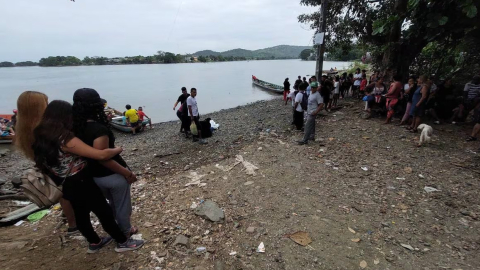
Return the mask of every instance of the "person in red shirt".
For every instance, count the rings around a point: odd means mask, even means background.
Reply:
[[[362,99],[365,94],[365,89],[367,85],[367,79],[366,74],[363,74],[362,76],[362,80],[359,88],[360,90],[359,99]]]
[[[388,110],[387,117],[387,118],[384,124],[389,124],[394,114],[394,108],[396,104],[397,104],[401,94],[402,88],[401,77],[398,75],[394,75],[393,78],[394,81],[392,82],[388,91],[386,95],[385,94],[386,100],[386,109]]]
[[[146,115],[143,111],[143,108],[141,107],[139,107],[137,112],[139,117],[139,121],[142,122],[143,122],[145,116],[148,120],[148,124],[149,122],[150,129],[153,129],[151,121],[151,118]]]

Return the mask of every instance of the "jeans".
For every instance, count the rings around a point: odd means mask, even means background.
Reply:
[[[94,178],[95,182],[101,191],[108,200],[112,209],[116,220],[118,225],[125,235],[129,235],[132,225],[131,227],[130,219],[132,211],[131,200],[130,185],[127,181],[122,175],[118,174],[114,174],[109,176],[104,177]]]
[[[305,129],[303,141],[305,142],[309,142],[307,141],[315,138],[315,124],[316,116],[309,115],[308,114],[307,119],[305,126]]]
[[[68,185],[64,185],[64,191],[73,194],[69,199],[73,208],[77,226],[78,229],[87,240],[90,243],[99,243],[101,240],[93,228],[90,219],[90,212],[93,212],[98,218],[105,232],[107,232],[118,243],[123,243],[128,240],[126,236],[119,227],[116,222],[112,211],[101,191],[91,178],[84,180],[73,180]]]

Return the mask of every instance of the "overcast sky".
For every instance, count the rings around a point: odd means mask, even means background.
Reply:
[[[309,7],[300,6],[299,0],[134,0],[77,0],[73,3],[69,0],[0,0],[0,61],[23,61],[27,60],[38,61],[41,57],[63,55],[72,55],[81,58],[88,56],[104,56],[108,57],[142,55],[152,55],[159,50],[185,54],[207,49],[222,51],[238,48],[251,49],[259,49],[279,45],[311,45],[312,30],[306,25],[298,23],[297,15],[314,10]]]

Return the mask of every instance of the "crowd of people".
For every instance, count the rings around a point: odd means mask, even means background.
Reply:
[[[367,80],[366,70],[356,69],[355,73],[331,76],[323,75],[318,83],[316,76],[311,76],[308,80],[304,77],[299,76],[293,85],[293,91],[290,91],[290,85],[289,78],[285,78],[283,99],[286,106],[290,100],[293,108],[293,124],[297,130],[305,130],[305,137],[297,143],[305,144],[314,138],[311,132],[315,129],[313,118],[323,109],[329,111],[338,107],[338,100],[349,97],[364,101],[368,119],[377,115],[386,117],[384,124],[390,124],[396,115],[400,120],[398,126],[407,125],[406,129],[413,133],[417,133],[419,125],[426,121],[429,116],[434,124],[449,123],[455,124],[468,121],[467,117],[472,113],[475,125],[470,136],[465,140],[474,142],[480,132],[480,76],[474,76],[472,80],[465,84],[462,91],[456,89],[451,77],[438,82],[435,76],[411,76],[406,80],[388,70],[383,73],[375,70]]]

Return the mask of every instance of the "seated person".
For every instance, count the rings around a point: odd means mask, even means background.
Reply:
[[[376,82],[371,84],[366,87],[365,86],[365,90],[370,93],[369,94],[367,98],[368,106],[367,112],[368,110],[369,112],[373,106],[377,105],[381,105],[383,108],[382,103],[386,100],[382,97],[386,94],[387,89],[383,82],[383,78],[382,77],[378,78]]]
[[[10,120],[4,118],[0,118],[0,136],[11,136],[15,135],[15,133],[11,125],[11,121],[8,121]]]
[[[121,112],[109,107],[108,108],[107,101],[105,99],[101,99],[104,105],[104,111],[107,117],[108,121],[111,121],[112,118],[116,116],[123,115],[125,115],[121,113]]]
[[[463,102],[459,106],[459,107],[455,109],[452,119],[452,122],[454,125],[456,120],[464,121],[468,115],[470,111],[476,108],[480,103],[480,76],[478,75],[473,77],[472,81],[466,84],[463,93]]]

